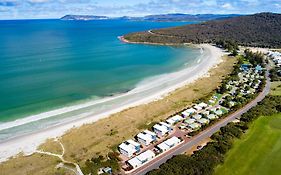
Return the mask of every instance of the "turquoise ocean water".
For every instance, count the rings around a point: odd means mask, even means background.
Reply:
[[[149,77],[176,71],[188,64],[192,65],[196,63],[195,58],[200,54],[199,50],[185,47],[154,46],[144,45],[126,44],[119,41],[116,37],[131,32],[159,28],[182,25],[187,23],[140,22],[135,21],[115,20],[87,21],[34,20],[21,20],[17,21],[0,21],[0,125],[30,116],[71,105],[78,104],[95,99],[111,96],[129,91],[135,88],[139,82]],[[12,137],[14,132],[20,133],[21,130],[30,126],[19,125],[0,130],[0,140],[6,139]],[[42,125],[39,129],[47,126]]]

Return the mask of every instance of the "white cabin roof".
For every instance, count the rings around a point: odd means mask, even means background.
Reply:
[[[218,110],[214,112],[218,115],[222,115],[223,113],[223,111],[222,110]]]
[[[160,122],[160,125],[167,127],[167,129],[171,128],[171,125],[165,122]]]
[[[197,121],[200,123],[205,124],[209,122],[209,120],[204,118],[202,118]]]
[[[164,142],[161,143],[156,146],[162,150],[167,150],[171,148]]]
[[[190,128],[195,129],[199,128],[201,126],[197,123],[193,123],[189,125]]]
[[[141,162],[145,162],[145,161],[154,157],[155,157],[155,153],[153,151],[149,150],[148,150],[144,152],[137,156],[137,157]]]
[[[201,115],[197,114],[198,115],[193,115],[195,116],[191,117],[197,120],[201,119],[203,117]]]
[[[119,145],[119,148],[129,153],[130,154],[132,154],[136,152],[137,151],[133,146],[129,144],[130,145],[123,143]]]
[[[202,110],[202,107],[198,105],[194,106],[194,107],[197,111]]]
[[[197,105],[201,107],[203,108],[208,106],[206,103],[202,102],[199,104]]]
[[[185,123],[191,124],[195,122],[197,120],[193,119],[187,119],[186,118]]]
[[[157,124],[153,126],[153,128],[162,132],[163,133],[167,133],[168,132],[167,127],[162,125]]]
[[[193,108],[190,108],[188,109],[183,112],[192,113],[193,113],[197,111]]]
[[[177,122],[178,121],[184,120],[182,119],[184,118],[179,115],[176,115],[171,118],[171,119]]]
[[[139,138],[146,141],[147,142],[152,142],[153,140],[151,135],[142,133],[140,133],[136,136]]]
[[[172,125],[177,122],[171,118],[170,118],[165,121]]]
[[[171,147],[179,143],[180,141],[177,137],[173,136],[172,138],[168,139],[163,143],[167,144],[170,148]]]
[[[191,113],[185,111],[181,113],[183,114],[181,115],[188,116],[191,114]]]
[[[216,117],[216,115],[212,114],[211,114],[206,117],[209,119],[215,119]]]
[[[135,157],[131,159],[127,162],[132,166],[135,167],[137,167],[143,164],[142,163],[137,157]]]
[[[148,134],[152,136],[156,136],[157,134],[153,132],[148,130],[145,130],[142,132]]]
[[[127,142],[136,147],[140,146],[141,145],[137,142],[134,142],[136,141],[129,139],[131,140],[127,140]]]

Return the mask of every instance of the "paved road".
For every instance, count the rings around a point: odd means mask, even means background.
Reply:
[[[233,121],[244,113],[246,112],[253,107],[257,105],[257,103],[264,99],[267,94],[269,93],[270,89],[270,88],[269,74],[267,70],[266,74],[266,78],[267,78],[265,87],[263,90],[256,98],[241,109],[233,113],[227,117],[213,125],[209,127],[188,141],[181,145],[154,159],[154,160],[130,173],[130,175],[141,175],[145,174],[151,170],[159,168],[160,165],[164,163],[175,155],[178,155],[183,153],[195,146],[199,144],[204,139],[208,138],[216,132],[222,127]]]

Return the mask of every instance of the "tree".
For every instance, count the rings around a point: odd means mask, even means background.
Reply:
[[[232,52],[233,57],[234,56],[237,56],[238,54],[238,52],[235,48]]]

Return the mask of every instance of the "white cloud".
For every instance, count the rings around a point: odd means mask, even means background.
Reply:
[[[281,8],[281,2],[280,4],[276,3],[277,4],[273,4],[278,8]]]
[[[28,0],[28,2],[33,3],[46,3],[50,1],[51,0]]]
[[[222,8],[227,9],[233,9],[233,7],[230,3],[226,3],[222,5]]]
[[[217,6],[217,0],[204,0],[202,3],[203,5],[212,6]]]
[[[132,1],[130,0],[0,0],[1,13],[0,14],[0,19],[21,18],[58,18],[66,14],[83,14],[96,15],[119,16],[127,15],[132,16],[141,16],[150,14],[171,13],[188,13],[192,14],[207,13],[218,13],[222,14],[231,13],[254,13],[268,11],[281,13],[281,0],[136,0]]]

